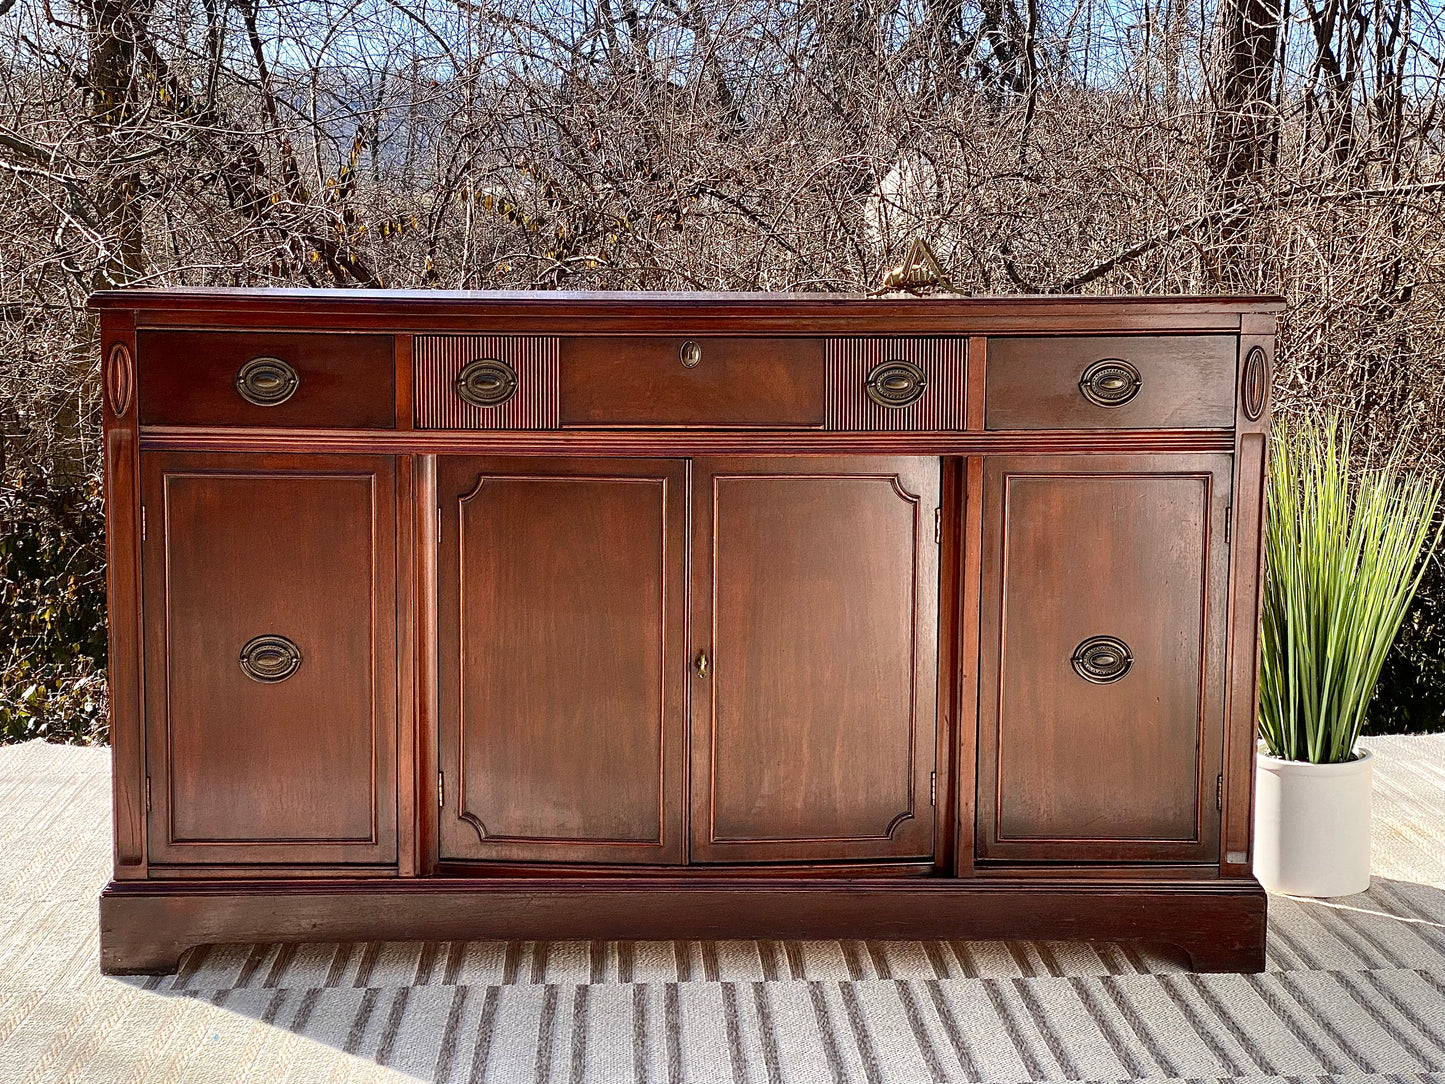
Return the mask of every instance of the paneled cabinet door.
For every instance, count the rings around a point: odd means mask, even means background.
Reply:
[[[929,776],[934,767],[938,548],[933,530],[941,477],[938,459],[695,459],[692,576],[691,855],[695,862],[750,862],[928,857],[934,848]]]
[[[148,827],[151,864],[383,864],[396,862],[395,467],[391,457],[143,453],[145,670],[147,757],[153,802]]]
[[[986,460],[981,631],[977,853],[981,859],[1215,862],[1219,853],[1216,782],[1221,763],[1227,572],[1226,524],[1231,474],[1228,455],[1141,456],[997,458]]]
[[[499,860],[628,863],[681,862],[686,657],[686,463],[667,460],[441,458],[436,472],[442,524],[438,552],[438,681],[439,755],[444,784],[439,840],[441,861]]]

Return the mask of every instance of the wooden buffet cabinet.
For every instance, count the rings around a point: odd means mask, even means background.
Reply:
[[[1211,298],[866,299],[829,296],[175,290],[98,293],[104,377],[115,836],[115,876],[100,898],[102,967],[113,972],[172,970],[188,946],[225,941],[513,938],[1080,938],[1173,943],[1202,971],[1263,967],[1266,897],[1249,872],[1262,498],[1276,300]]]

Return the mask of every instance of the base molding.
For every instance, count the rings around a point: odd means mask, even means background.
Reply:
[[[463,940],[968,939],[1050,939],[1169,944],[1184,950],[1196,971],[1260,972],[1265,965],[1266,895],[1253,878],[1205,881],[1153,882],[1091,879],[817,878],[602,876],[400,880],[350,879],[271,881],[113,881],[100,896],[101,968],[107,974],[174,972],[185,950],[205,943]]]

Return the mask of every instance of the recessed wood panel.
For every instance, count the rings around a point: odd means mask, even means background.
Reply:
[[[816,338],[694,338],[681,334],[674,336],[607,336],[562,338],[560,351],[560,413],[562,426],[668,426],[821,427],[824,420],[823,340]],[[698,348],[694,366],[683,364],[683,347],[690,342]]]
[[[1173,428],[1229,428],[1234,422],[1235,361],[1238,339],[1235,335],[1117,336],[1062,335],[1046,337],[990,337],[987,342],[986,427],[991,430]],[[1121,360],[1138,372],[1138,392],[1123,403],[1105,406],[1091,400],[1079,386],[1092,365],[1111,359]]]
[[[178,454],[144,454],[148,756],[154,808],[149,823],[152,863],[389,862],[395,861],[395,617],[394,466],[390,458],[208,456]],[[261,636],[283,638],[299,655],[293,672],[268,679],[263,657],[248,674],[244,648]]]
[[[437,474],[443,518],[439,552],[439,670],[440,762],[447,781],[440,835],[442,860],[542,860],[658,863],[682,860],[681,795],[686,466],[674,461],[444,459]]]
[[[390,335],[217,331],[143,330],[137,333],[139,418],[142,425],[225,425],[279,427],[395,428],[396,379],[393,340]],[[237,374],[248,361],[263,357],[277,358],[295,370],[298,383],[289,398],[275,405],[261,406],[247,400],[237,389]]]
[[[937,459],[792,460],[695,460],[693,588],[694,603],[692,856],[702,862],[867,858],[930,855],[934,836],[928,782],[935,752],[937,552],[932,525],[940,487]],[[704,651],[710,661],[701,674],[695,660]]]
[[[983,614],[980,708],[979,857],[1047,860],[1214,859],[1219,825],[1214,792],[1222,741],[1221,672],[1227,556],[1223,535],[1230,474],[1228,457],[1141,457],[1077,459],[994,459],[986,462]],[[1131,661],[1119,677],[1108,653],[1075,662],[1082,646],[1097,637],[1112,637]]]

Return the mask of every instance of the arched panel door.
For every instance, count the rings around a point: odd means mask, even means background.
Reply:
[[[437,478],[441,523],[438,550],[438,751],[443,780],[438,852],[441,861],[676,863],[682,860],[685,581],[686,463],[674,460],[441,458]]]
[[[921,858],[933,855],[933,813],[930,782],[935,760],[936,654],[938,548],[934,528],[941,468],[937,458],[695,459],[694,463],[691,849],[694,863]]]

